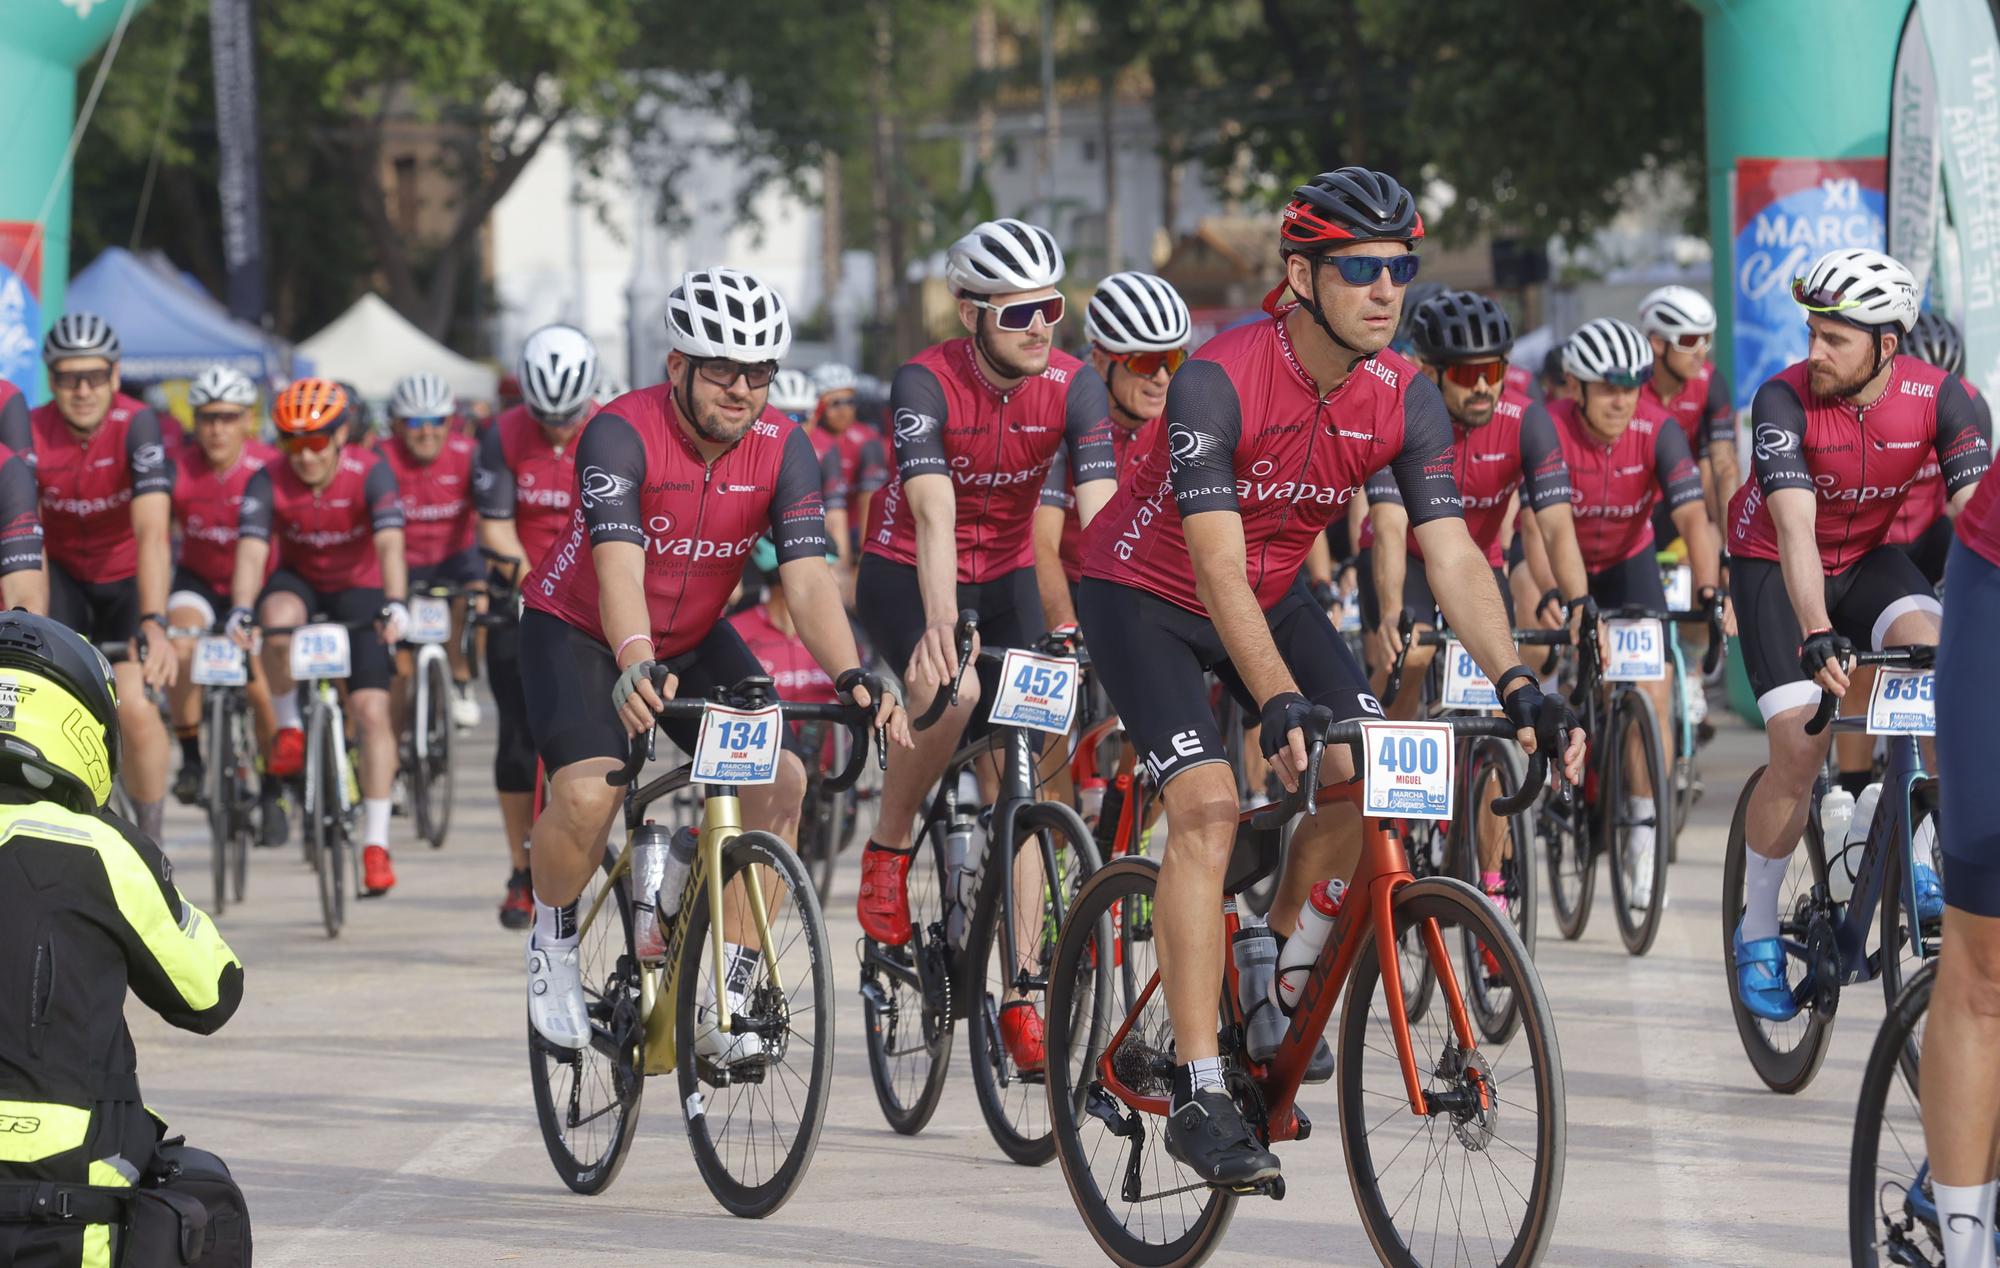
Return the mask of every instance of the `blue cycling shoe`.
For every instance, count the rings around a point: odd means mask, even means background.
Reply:
[[[1733,938],[1737,993],[1747,1010],[1757,1017],[1774,1022],[1788,1021],[1800,1011],[1785,977],[1785,956],[1780,939],[1768,938],[1745,943],[1740,921]]]
[[[1914,880],[1917,910],[1920,919],[1927,922],[1941,919],[1945,905],[1942,893],[1941,880],[1936,871],[1926,863],[1919,861],[1914,863]]]

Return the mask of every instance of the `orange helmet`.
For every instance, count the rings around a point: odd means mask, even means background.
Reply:
[[[350,399],[345,389],[331,379],[307,378],[294,382],[277,396],[273,408],[274,421],[279,432],[290,435],[306,434],[326,430],[349,420]]]

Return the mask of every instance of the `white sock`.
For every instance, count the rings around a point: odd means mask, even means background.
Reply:
[[[380,845],[386,847],[392,808],[392,799],[363,798],[363,845]]]
[[[291,729],[302,729],[302,722],[297,697],[294,692],[272,692],[271,699],[275,725],[278,730]]]
[[[1190,1079],[1191,1095],[1204,1091],[1225,1091],[1221,1057],[1195,1059],[1187,1063]]]
[[[1946,1259],[1946,1268],[1995,1268],[1995,1255],[1992,1223],[1995,1209],[1996,1181],[1975,1186],[1954,1186],[1934,1183],[1932,1187],[1937,1206]]]
[[[1628,818],[1634,821],[1635,825],[1642,821],[1655,819],[1655,809],[1653,799],[1648,797],[1628,796],[1626,800],[1626,810]],[[1645,826],[1656,831],[1657,822]]]
[[[577,905],[574,901],[560,908],[549,905],[537,894],[534,901],[536,918],[533,940],[536,947],[553,948],[575,946],[579,939]]]
[[[1780,891],[1789,865],[1789,857],[1769,858],[1753,849],[1746,848],[1746,859],[1743,926],[1743,938],[1747,942],[1779,936],[1778,904]]]

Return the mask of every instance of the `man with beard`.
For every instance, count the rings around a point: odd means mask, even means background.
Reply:
[[[1798,843],[1813,781],[1825,763],[1832,731],[1809,737],[1803,728],[1824,693],[1846,693],[1855,647],[1938,643],[1941,608],[1930,584],[1907,554],[1885,541],[1899,503],[1933,458],[1941,469],[1953,517],[1970,499],[1990,460],[1972,402],[1958,378],[1903,352],[1918,315],[1918,285],[1907,267],[1877,250],[1843,249],[1826,254],[1793,287],[1793,298],[1807,311],[1808,356],[1762,384],[1752,402],[1755,476],[1730,501],[1727,524],[1746,669],[1764,719],[1771,760],[1746,806],[1745,912],[1734,936],[1735,987],[1746,1008],[1758,1017],[1781,1022],[1797,1014],[1779,935],[1778,904],[1790,857]],[[1919,912],[1943,908],[1937,876],[1917,878]]]

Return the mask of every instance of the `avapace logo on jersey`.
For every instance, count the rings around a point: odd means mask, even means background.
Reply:
[[[1653,492],[1649,489],[1643,497],[1634,502],[1621,505],[1587,504],[1576,498],[1573,502],[1573,513],[1577,519],[1604,519],[1627,520],[1650,514],[1655,498]]]
[[[1310,502],[1328,506],[1345,504],[1360,490],[1358,486],[1336,487],[1279,477],[1273,459],[1265,458],[1254,463],[1247,473],[1238,479],[1237,492],[1240,501],[1252,504]]]
[[[973,460],[970,455],[959,454],[949,460],[950,473],[955,483],[966,487],[983,488],[1011,487],[1031,483],[1038,484],[1045,478],[1054,456],[1029,469],[999,472],[970,470]]]
[[[1813,480],[1821,499],[1828,502],[1839,501],[1861,504],[1898,498],[1904,494],[1909,486],[1908,482],[1892,486],[1871,486],[1861,485],[1845,487],[1839,485],[1837,476],[1832,473],[1821,473],[1814,476]]]

